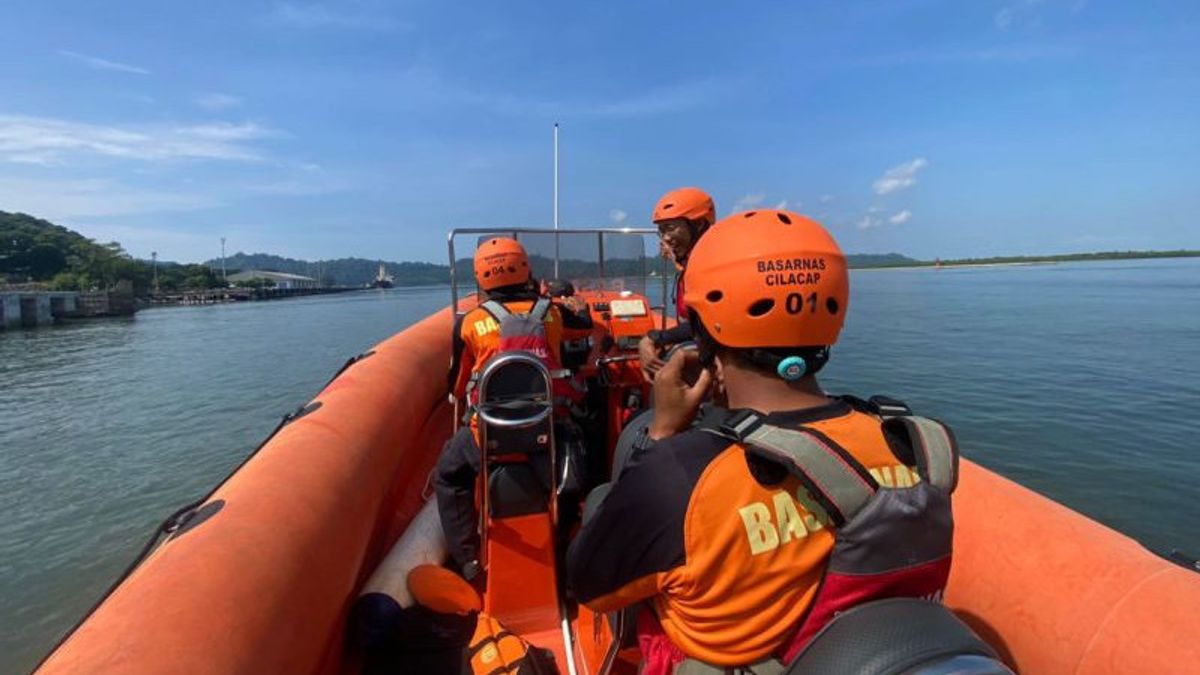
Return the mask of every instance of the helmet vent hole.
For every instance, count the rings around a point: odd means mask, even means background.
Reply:
[[[785,224],[790,225],[792,224],[792,221],[788,215],[784,213],[776,213],[778,219]]]
[[[750,211],[743,214],[744,219],[745,218],[749,218],[753,217],[756,213],[755,211]]]
[[[706,295],[706,299],[711,303],[715,303],[720,302],[723,298],[723,292],[719,290],[713,290]]]
[[[827,309],[830,314],[837,314],[839,310],[839,304],[836,299],[831,297],[827,299],[825,304]]]
[[[668,204],[667,204],[662,207],[664,210],[668,210],[673,209],[675,205],[672,203]]]
[[[489,278],[491,276],[491,272],[489,271],[484,271],[483,273],[483,277],[485,278]]]
[[[759,300],[752,304],[748,310],[749,315],[752,317],[760,317],[769,313],[775,307],[775,301],[770,298],[765,298]]]

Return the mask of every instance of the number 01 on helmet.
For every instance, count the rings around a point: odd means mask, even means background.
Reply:
[[[736,214],[721,220],[697,243],[685,271],[685,305],[695,313],[713,339],[726,348],[762,348],[825,347],[835,343],[843,326],[849,298],[849,281],[845,257],[833,237],[816,221],[792,212],[776,210],[760,210]]]

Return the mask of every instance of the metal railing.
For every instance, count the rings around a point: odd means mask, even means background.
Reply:
[[[560,236],[565,235],[576,237],[580,235],[596,235],[598,263],[598,274],[601,279],[605,279],[605,254],[604,235],[658,235],[658,230],[651,228],[626,228],[587,228],[573,229],[533,228],[454,228],[447,235],[449,259],[452,309],[458,313],[459,296],[457,285],[457,257],[455,253],[455,237],[459,235],[510,235],[515,239],[520,240],[520,235],[525,234],[551,235],[555,237],[555,251],[554,262],[556,271],[560,263],[557,244]],[[665,322],[666,314],[665,307],[668,301],[667,290],[667,274],[660,275],[664,311],[662,313]]]

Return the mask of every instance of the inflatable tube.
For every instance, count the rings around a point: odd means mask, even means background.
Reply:
[[[955,524],[954,559],[945,601],[1022,674],[1063,673],[1102,675],[1197,673],[1200,662],[1200,575],[1153,555],[1135,541],[971,462],[963,462],[959,485],[954,497]]]
[[[410,607],[415,601],[408,589],[407,582],[409,572],[421,565],[441,565],[447,557],[447,545],[438,514],[436,496],[425,504],[394,546],[362,588],[360,596],[372,593],[380,593],[389,596],[402,608]]]
[[[360,586],[420,507],[422,487],[452,426],[444,389],[452,316],[446,309],[378,345],[373,354],[349,367],[317,396],[320,407],[286,426],[207,500],[219,508],[205,521],[172,537],[151,554],[43,664],[40,673],[334,673],[342,669],[347,611]]]
[[[206,519],[195,518],[151,554],[45,662],[41,673],[356,673],[360,667],[344,643],[347,611],[374,569],[424,504],[421,490],[452,425],[444,385],[452,317],[447,309],[378,345],[373,354],[349,367],[315,398],[321,405],[285,427],[205,502]],[[1200,662],[1200,576],[1158,558],[1133,541],[965,460],[956,500],[955,558],[946,602],[1023,674],[1193,673]]]
[[[364,585],[352,610],[352,624],[358,643],[365,647],[377,647],[393,637],[402,620],[403,610],[412,607],[416,601],[408,586],[409,572],[420,566],[438,566],[446,559],[447,545],[438,515],[436,497],[426,503]]]

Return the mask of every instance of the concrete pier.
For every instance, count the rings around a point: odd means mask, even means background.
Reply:
[[[52,324],[55,319],[78,315],[79,309],[79,292],[69,291],[8,291],[0,290],[0,329],[10,329],[41,326]]]

